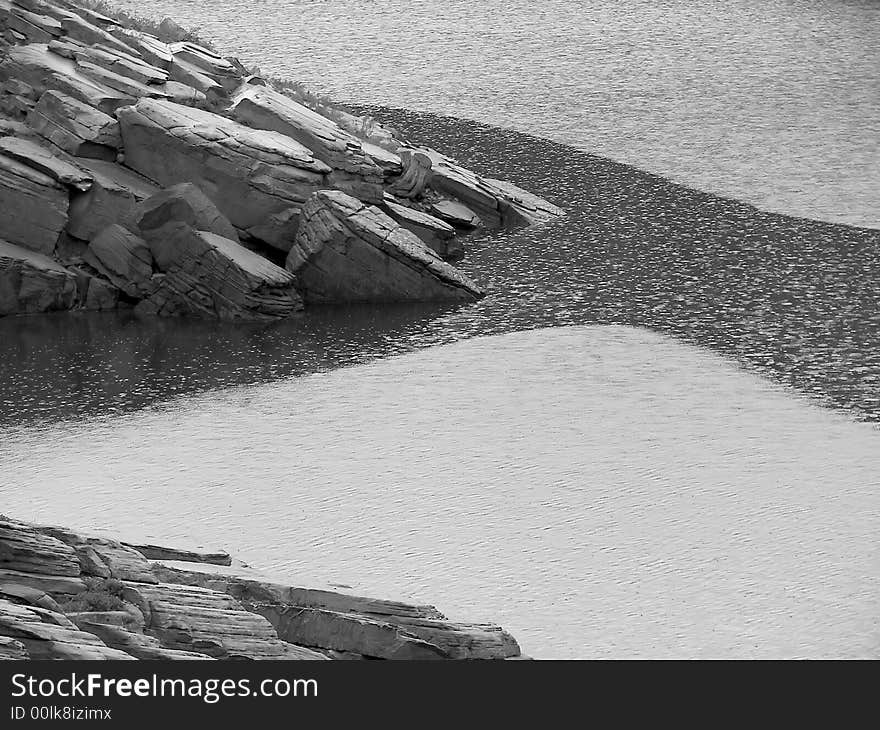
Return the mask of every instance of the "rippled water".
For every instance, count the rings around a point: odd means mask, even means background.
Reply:
[[[659,173],[693,187],[749,201],[765,209],[863,226],[880,226],[880,4],[873,0],[529,0],[431,0],[423,3],[400,0],[254,0],[244,10],[239,2],[215,0],[206,14],[202,0],[153,0],[148,12],[202,27],[204,34],[269,72],[298,79],[338,99],[451,114],[535,134]],[[146,13],[142,2],[121,0],[120,5]]]
[[[879,431],[880,409],[880,231],[807,219],[878,225],[877,88],[876,4],[864,2],[738,2],[703,5],[643,2],[558,4],[493,3],[403,3],[272,2],[247,10],[217,2],[205,21],[202,4],[162,0],[151,7],[200,23],[227,49],[362,104],[391,103],[466,115],[553,138],[556,142],[434,114],[368,107],[376,116],[490,174],[512,180],[566,207],[567,218],[552,226],[471,242],[463,267],[491,291],[487,299],[468,307],[314,308],[303,318],[271,326],[139,320],[126,313],[0,319],[0,510],[25,518],[148,533],[163,540],[193,536],[241,553],[250,562],[301,578],[350,584],[370,593],[428,600],[456,615],[504,622],[538,656],[877,656]],[[777,215],[694,187],[807,217]],[[600,155],[672,176],[685,186]]]
[[[627,656],[878,656],[877,598],[880,593],[880,565],[876,537],[880,514],[880,432],[797,398],[703,350],[645,331],[616,327],[547,329],[457,343],[365,365],[201,396],[119,417],[99,418],[47,430],[11,429],[0,444],[0,463],[16,465],[16,488],[0,490],[4,508],[17,515],[231,548],[247,561],[301,581],[346,584],[357,590],[434,602],[455,616],[500,621],[520,638],[526,651],[542,657]]]

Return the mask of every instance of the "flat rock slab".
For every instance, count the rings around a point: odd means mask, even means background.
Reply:
[[[110,31],[113,36],[135,51],[145,60],[151,64],[166,71],[170,68],[173,58],[170,46],[152,35],[139,31],[122,27],[117,27]]]
[[[47,91],[41,97],[36,106],[28,116],[28,125],[51,142],[67,152],[80,157],[94,157],[99,159],[114,160],[121,145],[121,140],[118,122],[113,118],[73,98],[56,91]]]
[[[307,301],[320,302],[470,301],[475,301],[484,295],[479,287],[461,272],[442,260],[419,239],[377,208],[366,205],[340,191],[322,191],[315,194],[304,207],[295,242],[287,258],[286,268],[297,275],[300,290]]]
[[[13,137],[0,138],[0,153],[17,160],[40,172],[50,176],[58,182],[64,185],[84,192],[91,187],[93,179],[91,174],[84,170],[71,160],[59,149],[33,140]]]
[[[464,248],[456,238],[456,231],[451,225],[426,213],[397,203],[390,196],[386,195],[384,200],[383,207],[391,218],[418,237],[441,258],[448,261],[454,261],[462,259],[464,255]]]
[[[235,119],[253,128],[279,132],[293,138],[313,151],[316,157],[333,168],[329,181],[332,187],[342,190],[366,202],[381,203],[383,193],[382,189],[383,175],[381,168],[367,155],[359,139],[344,130],[331,120],[309,109],[283,94],[264,86],[244,85],[232,101],[230,111]]]
[[[143,99],[134,106],[120,109],[118,113],[125,147],[125,164],[163,186],[189,181],[198,186],[236,227],[242,230],[261,227],[265,242],[284,250],[289,249],[288,230],[265,231],[265,223],[275,214],[300,205],[316,190],[326,187],[326,177],[332,170],[303,145],[277,132],[255,130],[210,112],[159,100]]]
[[[64,186],[48,175],[0,152],[0,200],[4,201],[0,209],[0,239],[40,253],[51,254],[54,250],[60,234],[68,222],[68,193]]]
[[[79,576],[81,571],[75,551],[65,543],[51,536],[42,533],[32,526],[15,521],[0,520],[0,568],[11,570],[53,575],[70,576]],[[8,255],[8,245],[0,242],[0,256]]]

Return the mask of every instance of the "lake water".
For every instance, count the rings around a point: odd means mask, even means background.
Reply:
[[[224,49],[353,103],[471,165],[540,193],[566,208],[568,218],[554,225],[471,243],[463,267],[491,292],[475,306],[313,309],[306,317],[272,326],[138,320],[125,313],[0,319],[0,510],[20,517],[226,546],[252,564],[305,581],[346,583],[363,592],[432,602],[454,617],[502,622],[535,656],[878,656],[880,515],[880,267],[878,131],[878,5],[868,2],[813,2],[651,3],[433,3],[263,2],[248,6],[216,3],[205,21],[203,4],[161,0],[150,8],[204,28]]]

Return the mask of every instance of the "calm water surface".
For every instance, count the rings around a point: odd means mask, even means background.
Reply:
[[[314,309],[304,318],[270,326],[138,320],[126,313],[0,319],[0,510],[25,518],[227,546],[252,563],[303,581],[345,583],[369,593],[431,601],[457,617],[502,621],[537,656],[876,656],[880,653],[877,533],[880,528],[880,251],[877,143],[878,5],[866,2],[674,3],[430,3],[266,2],[245,13],[236,5],[174,2],[159,0],[152,9],[200,25],[226,49],[368,108],[405,133],[448,151],[479,170],[512,180],[567,208],[559,224],[471,243],[464,268],[491,291],[475,306]],[[510,129],[451,119],[451,112]],[[419,108],[442,114],[406,112],[382,104]]]

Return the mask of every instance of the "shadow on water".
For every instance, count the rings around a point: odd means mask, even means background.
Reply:
[[[609,323],[646,327],[710,349],[864,420],[880,421],[880,232],[762,212],[749,205],[682,187],[654,175],[549,141],[468,121],[402,110],[371,108],[366,110],[410,136],[447,152],[480,172],[512,181],[563,206],[569,215],[559,223],[472,242],[463,268],[490,290],[490,296],[475,305],[454,307],[316,308],[301,318],[273,325],[230,325],[197,321],[141,321],[128,313],[72,314],[0,319],[0,426],[129,411],[188,394],[234,385],[264,382],[339,367],[468,337],[550,326]]]

